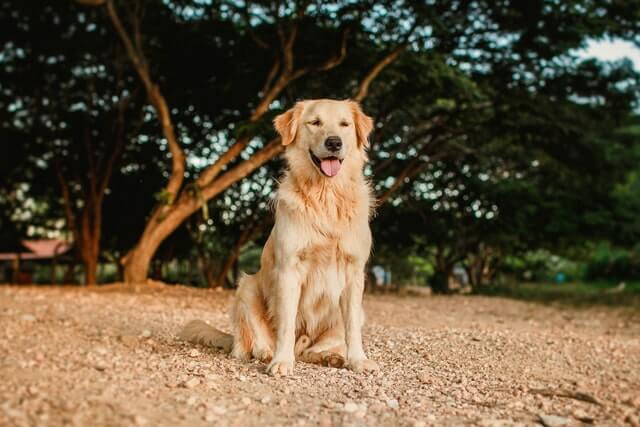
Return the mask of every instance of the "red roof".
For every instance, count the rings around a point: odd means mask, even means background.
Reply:
[[[12,260],[18,257],[23,260],[45,259],[49,259],[65,253],[73,246],[68,242],[58,239],[51,239],[29,240],[21,240],[22,245],[30,251],[28,252],[0,253],[0,260]]]

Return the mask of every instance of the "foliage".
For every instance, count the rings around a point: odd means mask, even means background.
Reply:
[[[196,208],[159,247],[153,277],[162,278],[163,265],[180,258],[199,266],[198,281],[207,282],[222,271],[226,261],[234,265],[256,266],[255,252],[265,240],[271,226],[270,201],[284,163],[271,161],[207,201],[197,177],[242,138],[249,138],[246,147],[222,169],[221,176],[255,156],[274,136],[271,119],[298,99],[320,97],[346,98],[357,93],[365,76],[380,59],[396,51],[398,55],[370,84],[362,104],[376,122],[366,171],[381,202],[372,224],[376,248],[371,264],[390,265],[397,280],[430,281],[443,292],[454,265],[467,268],[476,285],[492,281],[500,268],[509,274],[532,270],[535,277],[548,278],[548,272],[562,270],[577,278],[581,274],[577,265],[556,265],[552,253],[569,260],[568,253],[604,241],[619,249],[594,252],[587,277],[636,277],[635,247],[640,239],[640,158],[638,104],[639,78],[629,61],[610,63],[578,59],[573,51],[590,39],[609,37],[639,42],[638,2],[601,3],[582,0],[548,2],[374,1],[309,2],[301,14],[295,1],[274,2],[132,1],[112,1],[142,54],[154,82],[167,100],[176,136],[186,155],[184,184],[176,195],[166,189],[172,158],[156,112],[104,8],[87,8],[73,2],[20,1],[0,4],[0,137],[7,142],[0,160],[0,232],[3,242],[26,235],[74,234],[59,177],[69,189],[72,211],[79,218],[87,211],[93,181],[109,157],[117,160],[101,201],[92,211],[102,213],[99,237],[101,259],[114,261],[138,245],[145,229],[167,216],[154,216],[159,210],[177,205],[181,197],[198,203]],[[294,70],[312,70],[289,82],[275,95],[258,121],[250,118],[270,86],[269,72],[282,69],[281,36],[300,24],[292,52]],[[331,68],[316,67],[341,50],[344,39],[345,57]]]
[[[628,307],[634,310],[640,303],[640,281],[627,284],[623,290],[616,289],[616,283],[606,282],[583,282],[559,284],[546,282],[541,283],[528,283],[493,285],[476,289],[477,294],[490,296],[505,297],[547,304],[553,303],[561,306],[565,305],[583,307],[603,305],[607,306]]]

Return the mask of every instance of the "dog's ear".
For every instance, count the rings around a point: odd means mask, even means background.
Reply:
[[[275,117],[274,122],[274,126],[281,138],[282,145],[286,146],[292,143],[295,139],[299,124],[304,108],[304,102],[297,102],[293,108]]]
[[[360,106],[357,102],[350,101],[352,110],[358,144],[359,147],[367,147],[369,143],[368,140],[369,135],[373,129],[373,122],[372,118],[366,115],[362,110]]]

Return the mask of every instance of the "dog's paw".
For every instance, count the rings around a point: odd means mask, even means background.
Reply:
[[[368,359],[360,359],[356,360],[348,360],[347,367],[351,370],[357,373],[377,371],[379,370],[379,366],[375,361]]]
[[[240,361],[246,362],[250,360],[251,358],[251,354],[239,348],[234,348],[231,353],[231,357],[236,359]]]
[[[268,373],[274,376],[287,376],[293,374],[294,361],[282,360],[274,360],[267,366],[267,373]]]
[[[346,361],[344,357],[340,354],[326,351],[322,353],[322,362],[324,366],[336,368],[341,368],[345,366]]]
[[[254,349],[252,353],[254,358],[264,363],[270,363],[273,358],[273,351],[269,348],[264,348],[262,349]]]

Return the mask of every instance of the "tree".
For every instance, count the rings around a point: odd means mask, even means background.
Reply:
[[[300,24],[307,14],[308,2],[296,3],[285,16],[281,16],[280,8],[273,9],[260,7],[259,15],[267,21],[276,22],[270,25],[270,35],[276,37],[276,41],[266,42],[254,32],[251,12],[248,6],[235,12],[249,19],[245,23],[247,36],[251,37],[259,47],[266,48],[273,52],[274,61],[263,88],[259,92],[258,102],[253,106],[242,131],[224,153],[211,165],[203,170],[190,186],[199,195],[195,198],[184,184],[185,158],[183,149],[176,137],[168,104],[158,85],[154,82],[141,40],[140,23],[136,15],[131,15],[131,31],[127,30],[120,17],[115,2],[109,0],[102,2],[89,2],[93,4],[103,4],[120,38],[157,114],[172,157],[171,175],[162,194],[163,204],[158,206],[151,215],[139,242],[125,257],[125,280],[129,282],[141,282],[147,277],[150,260],[161,242],[206,201],[211,199],[279,153],[282,148],[276,138],[246,160],[220,176],[221,171],[241,154],[253,138],[252,128],[268,112],[269,106],[289,84],[310,73],[327,71],[339,65],[343,61],[347,51],[347,38],[351,29],[347,24],[333,30],[340,33],[340,42],[334,53],[315,63],[300,66],[294,63],[296,54],[295,45],[299,36]],[[368,87],[371,79],[390,61],[383,57],[382,66],[374,64],[374,71],[364,83]],[[335,13],[319,9],[318,13]],[[351,15],[350,7],[345,12]]]

